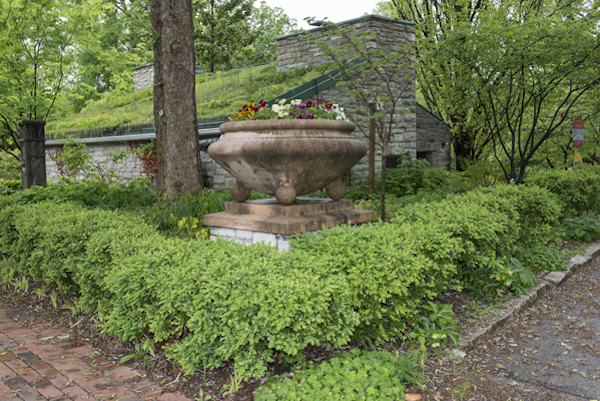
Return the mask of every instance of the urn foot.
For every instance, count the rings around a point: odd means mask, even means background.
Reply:
[[[334,200],[336,201],[339,200],[344,197],[346,193],[346,189],[344,185],[341,180],[342,179],[337,179],[339,180],[334,181],[326,186],[325,188],[328,196]]]
[[[235,201],[240,202],[244,202],[249,199],[249,198],[251,194],[251,188],[247,186],[243,183],[238,180],[237,179],[231,191],[232,195]]]
[[[296,191],[294,187],[291,183],[282,183],[277,189],[275,193],[277,200],[280,204],[286,205],[290,205],[294,203],[296,199]]]

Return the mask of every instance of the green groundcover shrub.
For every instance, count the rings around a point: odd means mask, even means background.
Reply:
[[[339,354],[330,360],[304,370],[293,372],[277,377],[269,378],[264,385],[259,388],[254,399],[260,401],[335,400],[356,400],[389,401],[403,400],[405,396],[405,385],[416,384],[422,382],[422,376],[418,371],[413,361],[406,355],[394,355],[387,351],[362,352],[354,350]]]

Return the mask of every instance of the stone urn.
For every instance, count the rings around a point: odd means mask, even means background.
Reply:
[[[367,153],[367,145],[351,135],[356,126],[353,122],[332,120],[277,120],[251,120],[227,122],[221,125],[220,129],[223,134],[220,139],[208,147],[208,153],[215,161],[237,179],[232,192],[234,199],[241,203],[249,198],[251,189],[275,196],[280,204],[289,205],[294,203],[297,196],[305,195],[325,187],[330,198],[338,200],[344,196],[346,191],[340,178]]]

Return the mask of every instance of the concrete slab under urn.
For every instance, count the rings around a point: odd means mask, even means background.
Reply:
[[[371,211],[353,209],[353,201],[345,200],[334,201],[329,199],[297,198],[296,203],[289,205],[281,205],[274,199],[266,199],[241,202],[230,202],[226,203],[224,212],[207,215],[203,218],[205,226],[253,231],[276,234],[289,235],[306,232],[316,231],[345,224],[361,224],[375,220],[375,213]]]

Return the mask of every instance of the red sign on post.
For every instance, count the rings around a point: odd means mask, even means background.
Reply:
[[[573,126],[572,134],[573,136],[573,141],[574,145],[576,148],[580,148],[582,146],[584,138],[584,123],[581,117],[577,116],[574,121]]]

